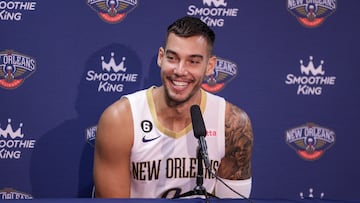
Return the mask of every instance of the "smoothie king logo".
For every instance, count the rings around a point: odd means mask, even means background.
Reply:
[[[335,143],[335,133],[331,130],[313,123],[307,123],[307,124],[287,130],[285,137],[286,143],[294,149],[300,157],[306,160],[312,161],[320,158],[324,153],[328,149]]]
[[[0,20],[7,21],[18,21],[22,20],[22,16],[24,11],[35,11],[36,3],[36,2],[27,1],[29,2],[20,1],[0,1]]]
[[[202,88],[210,92],[216,93],[217,92],[221,91],[225,86],[229,82],[236,77],[238,68],[236,64],[230,61],[217,57],[216,66],[212,75],[208,76],[205,77],[202,86]]]
[[[302,76],[297,76],[293,74],[288,74],[286,77],[285,84],[290,85],[298,85],[297,92],[298,95],[321,95],[323,91],[322,92],[322,87],[328,85],[335,85],[336,76],[325,76],[325,71],[323,70],[324,60],[321,60],[316,68],[315,67],[313,60],[313,56],[309,56],[309,60],[307,65],[304,65],[304,61],[302,60],[299,61],[300,65],[300,69]]]
[[[23,123],[20,123],[17,129],[13,131],[14,124],[12,124],[12,121],[9,117],[7,127],[5,128],[2,127],[1,122],[0,125],[0,160],[3,159],[20,159],[22,151],[26,149],[34,149],[35,145],[35,140],[29,139],[24,139],[24,135],[22,131]]]
[[[111,93],[115,92],[120,93],[126,92],[125,89],[129,90],[133,88],[137,88],[140,80],[138,79],[139,75],[139,62],[135,56],[131,55],[130,50],[126,49],[119,51],[118,48],[111,48],[111,50],[107,49],[96,54],[96,58],[92,58],[93,61],[91,65],[97,67],[97,69],[101,69],[100,71],[93,68],[89,69],[86,74],[86,80],[93,83],[98,83],[97,87],[97,91],[100,92]],[[124,55],[118,52],[125,53]]]
[[[223,27],[225,23],[225,18],[228,17],[237,17],[239,8],[234,7],[230,7],[226,1],[224,0],[202,0],[202,5],[189,5],[188,8],[187,15],[194,16],[199,16],[203,22],[205,22],[208,26],[215,27]]]
[[[321,193],[314,191],[316,190],[312,187],[309,188],[307,193],[305,192],[299,192],[299,197],[302,199],[323,199],[325,197],[325,193],[323,192],[319,192]]]
[[[327,17],[331,15],[335,11],[337,6],[336,4],[336,0],[287,0],[287,7],[290,13],[292,13],[304,27],[313,28],[318,26],[324,22]]]
[[[33,197],[29,194],[15,190],[12,188],[5,188],[0,190],[0,199],[4,200],[21,199],[33,199]]]
[[[28,77],[35,72],[36,68],[36,62],[34,58],[25,55],[11,50],[0,51],[0,87],[7,89],[14,89],[20,86],[25,80]]]
[[[105,22],[113,24],[118,23],[124,19],[128,13],[134,9],[138,4],[138,0],[87,0],[87,4],[98,13],[99,17]]]

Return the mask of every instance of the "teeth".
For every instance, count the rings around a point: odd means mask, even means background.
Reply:
[[[187,82],[173,81],[173,83],[177,86],[186,86],[187,84]]]

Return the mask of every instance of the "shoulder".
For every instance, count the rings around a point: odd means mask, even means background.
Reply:
[[[247,145],[251,148],[252,148],[253,138],[253,134],[252,125],[250,119],[248,115],[244,110],[229,102],[226,102],[225,113],[225,140],[233,144],[240,144],[237,142],[241,140],[241,144],[243,145]]]
[[[123,115],[129,114],[131,111],[129,100],[125,97],[122,98],[113,103],[104,110],[100,118],[100,124],[102,124],[101,121],[112,122],[116,122],[120,119],[123,119],[127,117]]]
[[[252,150],[253,144],[253,134],[252,125],[249,117],[247,113],[242,109],[233,104],[226,102],[225,121],[225,134],[226,150],[229,154],[229,150],[235,152],[232,150],[239,150],[247,153],[243,153],[250,156]]]
[[[100,117],[97,127],[96,139],[109,139],[114,138],[119,139],[120,131],[123,136],[132,132],[132,117],[130,104],[127,98],[123,97],[112,104],[105,109]]]
[[[225,98],[215,94],[207,91],[203,89],[200,89],[203,91],[201,91],[204,97],[205,94],[207,99],[207,100],[214,101],[220,101],[224,102],[226,101]]]
[[[246,130],[250,130],[252,131],[251,127],[251,123],[250,119],[248,115],[244,110],[229,102],[226,102],[225,117],[225,124],[226,128],[249,128]]]
[[[103,131],[106,131],[106,134],[111,134],[109,133],[115,134],[115,132],[121,132],[121,134],[125,134],[132,133],[133,122],[132,111],[136,109],[139,105],[143,105],[146,100],[147,95],[151,93],[151,88],[137,91],[130,94],[124,95],[118,100],[113,103],[104,110],[100,117],[98,124],[98,130],[101,135]]]

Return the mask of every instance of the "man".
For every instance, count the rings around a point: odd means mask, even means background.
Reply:
[[[202,113],[207,131],[206,138],[211,170],[232,188],[245,197],[249,197],[251,188],[251,170],[250,161],[253,143],[253,135],[250,120],[245,112],[222,98],[204,91],[201,87],[204,77],[212,74],[216,65],[216,58],[212,53],[215,36],[214,32],[204,23],[200,19],[192,17],[185,17],[176,21],[168,27],[165,46],[159,48],[157,62],[161,70],[162,85],[158,87],[152,87],[123,97],[108,107],[103,113],[98,124],[96,139],[94,161],[94,176],[96,197],[127,198],[171,198],[177,195],[190,191],[196,186],[198,139],[193,135],[190,110],[192,105],[199,105]],[[207,192],[215,193],[217,197],[242,198],[227,188],[205,169],[204,174],[203,186]]]

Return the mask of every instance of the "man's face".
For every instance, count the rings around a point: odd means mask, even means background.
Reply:
[[[201,36],[195,36],[184,38],[185,37],[180,37],[172,33],[170,33],[167,40],[166,47],[159,49],[158,58],[158,64],[161,69],[161,76],[163,84],[165,88],[167,99],[176,103],[181,103],[190,99],[199,89],[205,76],[212,74],[216,62],[216,58],[210,56],[208,44],[205,38]]]

